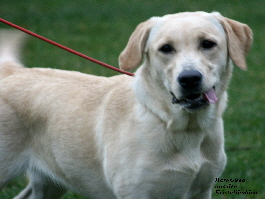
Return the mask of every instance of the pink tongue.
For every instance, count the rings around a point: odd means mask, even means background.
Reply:
[[[213,88],[211,89],[205,93],[204,94],[204,95],[206,98],[208,102],[212,103],[216,103],[218,100],[218,99],[215,92]]]

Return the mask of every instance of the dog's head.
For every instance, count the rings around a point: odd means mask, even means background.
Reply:
[[[141,23],[132,34],[126,47],[119,57],[120,68],[127,71],[133,69],[140,65],[143,60],[142,68],[149,72],[153,80],[160,83],[173,97],[172,103],[180,104],[182,108],[190,110],[198,110],[218,101],[218,97],[225,89],[230,78],[231,71],[230,60],[241,69],[246,70],[246,63],[245,59],[252,43],[252,30],[246,25],[224,17],[217,13],[196,12],[192,13],[187,12],[159,17],[154,17],[145,22]]]

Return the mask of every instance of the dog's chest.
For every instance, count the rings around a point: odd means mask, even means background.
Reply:
[[[161,158],[160,164],[154,164],[148,169],[142,170],[141,175],[142,180],[141,184],[142,190],[148,192],[148,198],[184,198],[188,196],[191,189],[196,192],[200,192],[200,185],[197,184],[199,174],[203,169],[205,161],[203,158],[198,151],[197,155],[189,153],[183,153],[185,154],[177,153],[173,157]]]
[[[205,166],[208,160],[203,156],[204,152],[202,151],[201,144],[204,138],[204,135],[197,132],[194,134],[191,132],[186,133],[176,135],[178,136],[175,139],[175,150],[170,153],[165,154],[161,154],[161,163],[160,168],[157,169],[158,173],[158,178],[157,183],[154,187],[153,191],[157,198],[157,194],[161,194],[161,198],[170,198],[174,197],[185,198],[190,193],[191,189],[195,192],[199,192],[202,186],[197,182],[201,182],[200,177],[207,176]],[[168,197],[164,196],[168,194]]]

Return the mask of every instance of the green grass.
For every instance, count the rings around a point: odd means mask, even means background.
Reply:
[[[225,16],[248,24],[254,31],[254,44],[248,59],[249,70],[245,72],[235,68],[234,75],[229,91],[229,105],[225,115],[225,127],[226,149],[228,157],[228,163],[222,177],[230,179],[245,179],[245,182],[237,183],[231,183],[241,190],[251,190],[259,193],[255,195],[217,195],[213,189],[213,198],[221,199],[225,198],[246,199],[252,198],[257,199],[265,199],[265,155],[264,134],[265,108],[264,104],[265,100],[265,72],[263,72],[265,45],[265,38],[264,13],[265,1],[255,0],[226,0],[222,1],[212,0],[203,0],[197,1],[187,0],[183,1],[169,0],[148,0],[144,1],[120,0],[109,1],[99,0],[95,1],[89,0],[63,1],[44,0],[1,0],[0,9],[0,17],[19,25],[92,57],[118,67],[118,56],[125,46],[128,39],[137,24],[153,16],[160,16],[166,14],[187,11],[194,11],[201,10],[209,12],[214,11],[219,11]],[[91,74],[110,76],[118,73],[109,70],[78,57],[37,39],[29,37],[28,42],[23,52],[23,61],[27,67],[47,67],[79,71]],[[27,182],[23,176],[11,182],[0,194],[0,199],[10,199],[21,191]],[[69,192],[62,199],[82,199],[78,195]],[[215,185],[229,185],[229,183],[218,183]],[[7,28],[7,25],[0,24],[1,28]],[[224,189],[229,192],[234,189]]]

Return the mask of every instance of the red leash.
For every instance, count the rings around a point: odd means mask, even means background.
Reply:
[[[49,43],[62,49],[79,56],[88,60],[95,63],[110,69],[130,76],[134,76],[134,74],[129,72],[124,71],[120,69],[107,64],[90,57],[87,56],[83,54],[69,48],[53,41],[46,38],[30,31],[12,23],[5,20],[1,18],[0,17],[0,21],[6,24],[22,31],[37,38]]]

